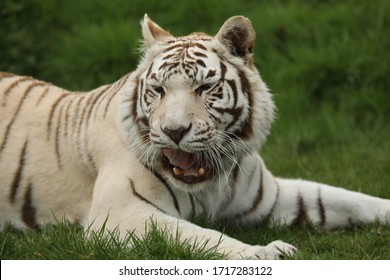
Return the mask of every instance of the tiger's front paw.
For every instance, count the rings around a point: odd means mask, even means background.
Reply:
[[[283,242],[279,240],[272,242],[265,246],[251,246],[247,249],[241,254],[243,259],[249,259],[274,260],[283,259],[286,257],[293,257],[297,250],[294,246]]]

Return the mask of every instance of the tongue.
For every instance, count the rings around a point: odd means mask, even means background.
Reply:
[[[184,170],[185,170],[189,169],[195,165],[197,158],[195,154],[188,153],[181,150],[167,149],[163,149],[162,151],[165,157],[167,157],[171,164],[172,165],[180,168]]]

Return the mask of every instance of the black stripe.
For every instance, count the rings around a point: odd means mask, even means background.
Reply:
[[[18,167],[14,175],[14,178],[11,187],[10,197],[9,198],[11,203],[14,204],[15,202],[17,192],[20,186],[21,182],[23,178],[23,173],[26,161],[26,157],[28,141],[26,141],[22,149],[19,160]]]
[[[323,227],[325,225],[326,221],[326,214],[324,206],[322,201],[321,194],[321,189],[319,189],[318,192],[318,196],[317,203],[319,211],[320,221],[320,226]]]
[[[207,58],[208,56],[206,54],[199,52],[193,52],[194,55],[199,57],[203,57]]]
[[[18,86],[19,84],[19,83],[32,80],[32,78],[30,77],[20,77],[19,79],[11,83],[3,92],[4,99],[3,100],[3,104],[1,105],[5,106],[6,104],[6,100],[9,94],[12,90],[14,88]]]
[[[52,106],[51,110],[49,114],[47,126],[47,140],[51,139],[50,138],[50,134],[52,125],[52,120],[55,112],[58,106],[62,100],[68,96],[69,96],[68,93],[65,93],[59,97],[54,103]]]
[[[88,109],[86,125],[86,127],[88,127],[90,118],[95,108],[99,108],[98,107],[104,98],[105,97],[105,93],[109,92],[109,89],[114,85],[112,84],[108,85],[106,85],[102,90],[93,94],[95,97],[89,105],[88,103],[89,108]],[[96,102],[103,96],[99,102],[100,103]],[[95,114],[96,116],[96,111]]]
[[[216,71],[214,70],[209,70],[205,78],[208,79],[206,78],[212,77],[216,75]]]
[[[237,69],[240,80],[241,85],[241,89],[243,93],[248,99],[248,107],[250,108],[246,119],[240,132],[237,133],[238,136],[242,138],[247,138],[253,134],[253,102],[252,89],[251,89],[249,81],[244,71],[240,69]]]
[[[235,219],[239,219],[252,213],[256,210],[258,206],[261,202],[263,197],[264,191],[264,183],[263,168],[260,162],[260,182],[258,187],[257,194],[255,198],[252,203],[252,205],[250,208],[235,216]],[[253,175],[252,173],[251,178]],[[251,179],[250,177],[249,182]]]
[[[98,92],[93,93],[91,98],[90,98],[85,102],[87,103],[86,110],[88,111],[86,115],[84,129],[85,133],[87,134],[89,127],[89,122],[93,111],[99,98],[104,97],[100,100],[103,100],[105,96],[105,93],[110,91],[112,88],[113,84],[104,87],[104,89]],[[93,157],[91,153],[89,153],[89,139],[87,135],[85,138],[84,136],[85,148],[88,162],[91,164],[95,172],[97,168],[96,162]],[[81,132],[81,128],[83,125],[81,122],[80,127],[80,131],[78,132]],[[84,117],[83,119],[84,114],[83,113],[81,120],[83,122]]]
[[[234,117],[234,121],[230,124],[226,130],[234,125],[237,120],[241,116],[243,111],[243,107],[233,108],[223,108],[213,107],[211,103],[209,107],[221,114],[226,113],[231,115]]]
[[[72,110],[73,114],[73,116],[71,128],[73,128],[72,132],[72,136],[74,135],[77,125],[77,120],[79,119],[79,115],[81,104],[83,101],[85,97],[85,95],[78,95],[77,98],[78,98],[78,102],[74,105],[76,106],[74,110]],[[76,97],[75,98],[76,100]],[[73,107],[73,104],[72,105]]]
[[[75,100],[77,99],[73,98],[68,102],[65,112],[65,121],[64,128],[65,126],[64,131],[64,138],[67,138],[68,133],[68,129],[70,120],[69,119],[70,113],[69,111],[71,110],[74,99]]]
[[[86,117],[88,107],[90,103],[90,101],[94,99],[94,95],[93,94],[84,95],[87,97],[85,104],[82,108],[82,113],[80,118],[79,118],[77,134],[78,137],[81,137],[82,128],[84,123],[85,115]],[[85,130],[87,129],[86,127]]]
[[[85,102],[83,107],[82,108],[81,115],[79,119],[78,118],[78,122],[77,126],[78,126],[76,137],[77,149],[79,154],[82,159],[86,159],[87,163],[89,161],[86,149],[86,142],[88,138],[88,136],[86,132],[86,127],[83,131],[83,125],[85,116],[87,111],[87,107],[89,102],[92,98],[93,95],[85,95],[86,99],[84,97]],[[84,147],[84,152],[83,150]]]
[[[237,104],[238,95],[237,91],[236,82],[233,80],[226,80],[226,81],[232,90],[233,94],[233,97],[234,101],[233,99],[234,104],[233,104],[232,108],[235,108]]]
[[[274,210],[278,201],[279,196],[280,192],[280,187],[278,183],[275,178],[275,183],[277,190],[276,197],[275,195],[275,200],[268,214],[266,215],[265,216],[265,220],[268,221],[269,221]]]
[[[103,118],[105,118],[108,111],[109,106],[111,103],[111,102],[116,95],[122,88],[126,83],[129,77],[130,77],[132,73],[133,72],[129,73],[120,79],[117,88],[114,89],[116,90],[110,90],[111,92],[106,103],[106,105],[104,111]],[[106,97],[107,96],[103,97],[106,98]]]
[[[194,217],[197,215],[196,211],[194,198],[192,194],[190,192],[189,195],[191,206],[191,216]]]
[[[241,158],[239,158],[236,163],[232,173],[232,180],[230,184],[229,185],[229,192],[230,196],[229,197],[221,206],[219,210],[219,212],[223,213],[228,207],[234,199],[236,194],[236,184],[239,172]]]
[[[220,63],[221,73],[221,80],[224,80],[227,69],[226,65],[221,61]]]
[[[43,92],[42,93],[38,100],[37,99],[36,106],[39,106],[44,97],[46,96],[49,91],[51,87],[47,86]]]
[[[138,193],[135,188],[133,180],[129,179],[130,187],[132,189],[132,193],[138,198],[144,202],[148,204],[153,206],[154,207],[158,210],[166,214],[166,212],[164,211],[156,205]]]
[[[203,45],[199,43],[194,43],[195,46],[201,48],[199,49],[207,50],[207,48]],[[210,41],[207,39],[205,39],[205,41]]]
[[[146,165],[145,164],[145,168],[152,172],[155,177],[161,182],[163,186],[167,189],[173,200],[174,205],[176,210],[178,211],[179,215],[181,215],[181,213],[177,198],[173,191],[171,187],[163,177],[156,171],[150,168]]]
[[[292,224],[294,225],[298,225],[308,221],[307,210],[302,196],[299,192],[297,198],[298,210],[296,214],[296,218],[293,220]]]
[[[173,45],[172,45],[168,47],[162,51],[163,53],[168,52],[176,48],[183,48],[184,46],[184,44],[182,43],[178,43]],[[202,47],[204,48],[203,45]]]
[[[143,88],[143,80],[138,80],[138,77],[137,79],[137,83],[132,93],[131,98],[130,114],[133,118],[133,121],[135,124],[138,113],[137,110],[137,107],[139,99],[139,90],[140,92]]]
[[[8,124],[5,131],[2,144],[0,147],[0,157],[1,159],[2,152],[5,148],[7,144],[9,138],[10,132],[11,134],[11,129],[23,105],[23,104],[27,97],[30,89],[29,90],[25,90],[21,99],[20,100],[12,119]]]
[[[197,58],[196,63],[201,66],[206,68],[206,65],[203,60],[199,59],[198,60]]]
[[[30,183],[27,187],[27,189],[24,196],[24,203],[22,207],[22,219],[26,225],[30,227],[30,228],[34,228],[37,226],[36,221],[36,211],[32,203],[32,184]]]
[[[149,76],[152,70],[153,64],[153,62],[152,62],[149,67],[147,71],[146,78],[149,78]]]
[[[56,130],[54,142],[55,148],[55,152],[57,160],[57,165],[59,169],[62,169],[62,161],[59,149],[60,149],[59,144],[61,128],[62,117],[62,113],[64,108],[64,106],[61,106],[61,107],[57,121],[57,125]]]

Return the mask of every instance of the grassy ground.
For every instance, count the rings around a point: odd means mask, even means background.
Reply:
[[[182,1],[128,1],[116,0],[79,1],[73,0],[61,1],[24,0],[23,4],[10,0],[3,0],[0,12],[0,70],[33,76],[70,89],[90,89],[104,83],[111,82],[136,67],[138,57],[139,21],[145,12],[158,23],[176,35],[183,35],[196,30],[215,34],[227,17],[241,13],[250,18],[257,32],[255,61],[262,75],[274,94],[279,111],[271,136],[261,152],[269,168],[275,175],[285,177],[299,177],[344,187],[382,197],[390,198],[390,51],[390,2],[385,0],[358,1],[346,0],[263,1],[233,0],[222,3],[216,0]],[[129,249],[114,238],[106,239],[98,235],[86,241],[84,234],[79,228],[66,224],[25,233],[8,230],[0,234],[0,259],[24,258],[29,259],[137,259],[218,258],[222,256],[179,244],[175,238],[168,238],[154,229],[145,241],[135,239],[136,247]],[[241,231],[226,229],[227,233],[248,243],[263,244],[279,238],[299,247],[298,259],[390,259],[390,228],[372,225],[359,228],[328,233],[317,232],[309,227],[268,229],[258,228]]]

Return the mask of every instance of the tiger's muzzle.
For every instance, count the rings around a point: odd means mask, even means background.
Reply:
[[[211,178],[213,174],[213,169],[212,165],[205,155],[201,152],[193,153],[186,152],[182,150],[178,149],[174,149],[164,148],[162,151],[162,159],[163,165],[171,174],[174,178],[183,182],[187,184],[194,184],[202,182],[207,180]]]

